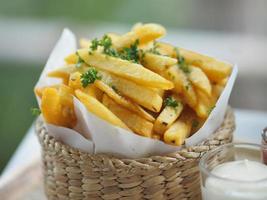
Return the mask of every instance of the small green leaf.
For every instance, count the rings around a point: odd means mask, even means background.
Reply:
[[[187,74],[191,72],[189,66],[186,62],[184,57],[180,55],[179,50],[178,48],[175,48],[177,60],[178,60],[178,66],[183,72]]]
[[[97,38],[96,38],[92,40],[91,44],[90,49],[93,51],[97,50],[99,44],[99,40],[98,42]]]
[[[81,75],[81,81],[82,85],[84,88],[88,86],[88,85],[93,83],[96,81],[94,80],[99,80],[101,79],[101,75],[99,75],[97,70],[94,68],[90,68],[88,71],[82,74]]]
[[[39,116],[41,114],[41,110],[39,108],[33,107],[32,106],[31,111],[32,115],[35,116]]]
[[[167,106],[169,106],[175,108],[179,106],[179,102],[178,102],[172,97],[167,97],[164,101],[164,105]]]
[[[207,112],[209,115],[216,106],[215,105],[211,106],[208,110]]]
[[[125,47],[121,52],[119,52],[121,60],[122,59],[127,60],[137,63],[139,62],[139,52],[138,48],[139,40],[136,40],[134,44],[133,44],[128,48],[129,47]]]
[[[75,66],[78,68],[79,68],[85,63],[83,59],[78,55],[78,60]]]
[[[197,128],[199,125],[199,121],[197,119],[193,119],[192,123],[192,127],[195,128]]]

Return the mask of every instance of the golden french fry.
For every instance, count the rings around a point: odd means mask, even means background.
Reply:
[[[34,88],[34,91],[35,95],[39,97],[40,98],[42,98],[43,88]]]
[[[56,70],[52,71],[47,74],[48,77],[52,77],[61,78],[61,77],[69,80],[70,76],[70,74],[72,74],[76,72],[80,72],[81,73],[86,72],[89,68],[88,66],[84,65],[78,68],[74,65],[76,64],[71,64],[69,65],[57,68]]]
[[[208,78],[205,74],[201,69],[194,66],[191,66],[189,67],[190,71],[188,74],[188,77],[191,82],[192,83],[194,87],[198,88],[204,92],[209,96],[211,96],[212,89],[211,84]]]
[[[142,136],[149,137],[153,136],[152,135],[152,132],[153,124],[136,114],[117,104],[111,99],[106,95],[104,95],[103,98],[103,104],[108,108],[117,116],[134,132]]]
[[[69,77],[69,79],[68,86],[72,88],[73,90],[80,89],[82,88],[81,77],[81,73],[79,72],[74,72],[76,73],[72,73]]]
[[[217,84],[213,84],[212,87],[212,94],[213,98],[217,100],[220,96],[224,88],[224,86]]]
[[[85,38],[81,38],[79,41],[80,47],[83,48],[89,49],[91,45],[91,41],[90,40]]]
[[[216,84],[223,86],[224,88],[227,83],[229,79],[229,77],[227,77],[223,79]]]
[[[100,118],[116,126],[129,130],[129,128],[115,115],[106,107],[93,96],[91,96],[85,93],[80,90],[76,90],[75,93],[78,99],[84,104],[88,111],[94,114]]]
[[[68,85],[69,77],[69,75],[64,72],[63,72],[56,70],[57,71],[53,71],[47,74],[47,76],[53,78],[57,78],[62,79],[63,84]]]
[[[143,109],[143,108],[129,100],[124,98],[124,97],[119,94],[118,93],[117,88],[113,88],[103,82],[99,80],[96,80],[94,85],[104,92],[112,99],[118,104],[138,114],[142,117],[150,121],[154,121],[155,120],[153,116],[152,116]]]
[[[205,119],[208,117],[213,108],[215,104],[215,102],[213,98],[208,96],[203,92],[202,91],[197,89],[196,91],[198,100],[196,107],[193,109],[195,110],[198,117]]]
[[[160,97],[163,97],[165,93],[165,90],[161,89],[154,89],[158,94]]]
[[[177,63],[177,59],[166,56],[158,55],[151,53],[147,52],[149,53],[145,53],[142,64],[147,68],[155,72],[161,72],[165,70],[169,67],[176,64]]]
[[[166,31],[161,25],[155,24],[140,24],[138,25],[133,27],[132,31],[120,36],[115,34],[107,34],[112,40],[112,44],[115,49],[120,50],[124,48],[125,47],[129,47],[133,44],[138,40],[140,45],[149,43],[150,42],[155,40],[156,39],[165,35]]]
[[[74,93],[73,89],[65,85],[61,84],[58,90],[58,93],[60,97],[60,102],[62,106],[62,115],[65,120],[68,123],[66,124],[70,124],[70,127],[73,127],[76,123],[77,120],[76,117],[74,109],[73,97]]]
[[[160,54],[168,56],[173,58],[177,58],[175,57],[177,56],[175,48],[171,45],[163,42],[158,42],[157,45],[157,49]]]
[[[149,23],[147,24],[139,24],[134,26],[132,30],[137,36],[139,40],[140,44],[145,43],[156,40],[157,39],[165,35],[166,33],[166,32],[165,28],[158,24]]]
[[[67,64],[76,64],[77,63],[79,58],[78,57],[74,52],[73,54],[71,54],[66,57],[64,58],[66,59],[64,59]]]
[[[194,89],[191,84],[187,77],[184,73],[178,66],[174,65],[175,66],[171,66],[169,69],[162,73],[163,76],[174,83],[174,91],[175,91],[183,95],[184,98],[186,103],[191,107],[195,107],[196,103],[197,105],[197,100],[196,95]]]
[[[152,42],[149,42],[141,44],[138,45],[138,49],[144,51],[142,52],[151,51],[149,50],[153,49],[154,45],[155,45],[154,41],[150,41]],[[142,57],[142,54],[140,54],[140,57]]]
[[[169,81],[157,74],[145,68],[138,64],[129,62],[129,61],[105,55],[98,52],[93,52],[90,54],[88,54],[88,50],[84,49],[78,50],[79,55],[87,64],[95,67],[102,70],[108,71],[112,73],[125,78],[133,81],[141,85],[143,85],[149,87],[159,88],[166,89],[171,89],[173,88],[173,84]]]
[[[95,84],[91,84],[85,88],[82,88],[81,91],[84,92],[84,93],[89,95],[95,98],[100,101],[102,101],[103,93],[100,89],[95,86]]]
[[[64,124],[61,117],[61,112],[60,97],[58,94],[57,89],[53,88],[45,88],[42,93],[42,97],[41,108],[42,113],[46,122],[57,125],[62,125]]]
[[[178,104],[176,107],[167,106],[164,108],[156,119],[153,129],[157,134],[162,135],[174,122],[180,115],[183,109],[183,105],[181,102],[181,100],[174,95],[171,97],[176,100]]]
[[[186,138],[190,136],[192,125],[192,117],[188,116],[191,114],[183,112],[181,117],[174,123],[169,127],[164,134],[163,138],[165,143],[171,144],[179,146],[183,144]]]
[[[121,50],[126,47],[130,47],[133,44],[138,40],[138,35],[131,31],[132,32],[125,33],[127,34],[121,35],[122,36],[112,34],[108,34],[108,36],[110,36],[112,40],[112,45],[115,49],[120,50]]]
[[[46,121],[47,122],[56,125],[68,127],[72,128],[76,123],[76,117],[74,111],[73,101],[72,97],[67,88],[66,88],[62,86],[59,90],[59,91],[55,88],[45,88],[42,94],[41,109],[43,115]]]
[[[60,84],[56,84],[54,85],[48,86],[37,88],[34,89],[34,93],[39,97],[42,98],[43,92],[46,88],[54,88],[58,90],[60,86]]]
[[[158,92],[152,89],[144,87],[126,79],[104,72],[100,72],[100,73],[102,77],[102,81],[108,85],[110,85],[113,87],[117,88],[120,93],[125,96],[129,98],[140,105],[154,112],[159,112],[161,108],[163,102],[162,98],[158,93]]]
[[[179,48],[179,54],[185,58],[186,62],[201,68],[205,73],[211,81],[217,82],[229,76],[232,70],[232,66],[228,63],[217,60],[214,58],[204,55],[199,54],[195,52],[181,48]]]

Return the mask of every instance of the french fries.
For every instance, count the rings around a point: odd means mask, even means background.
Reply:
[[[166,56],[158,55],[151,53],[146,53],[144,56],[143,61],[144,62],[142,62],[145,67],[155,72],[159,73],[167,69],[171,66],[176,64],[177,63],[177,59]]]
[[[177,106],[173,107],[169,106],[165,106],[165,107],[161,112],[157,118],[154,124],[154,130],[157,134],[162,135],[166,130],[167,129],[171,126],[180,115],[183,109],[183,104],[182,104],[180,99],[175,96],[171,97],[173,98],[178,102]]]
[[[107,71],[135,82],[148,87],[152,87],[164,89],[172,89],[173,87],[173,83],[165,79],[159,75],[153,72],[142,67],[141,65],[129,62],[128,61],[101,54],[102,53],[94,52],[88,55],[88,50],[84,49],[81,49],[77,51],[79,56],[89,65],[94,66],[99,69]]]
[[[129,100],[125,98],[118,94],[119,91],[115,91],[117,90],[115,87],[113,88],[109,86],[101,81],[97,80],[96,82],[95,80],[95,85],[112,99],[118,104],[138,114],[142,117],[150,121],[154,121],[155,120],[153,116],[152,116],[143,109],[143,108]]]
[[[90,112],[113,125],[129,130],[139,135],[162,141],[174,145],[183,145],[186,138],[200,129],[210,114],[228,81],[232,68],[229,64],[201,54],[165,43],[156,40],[166,34],[165,28],[160,25],[151,23],[147,24],[138,23],[128,32],[124,34],[107,33],[102,38],[93,40],[82,38],[79,42],[81,48],[64,58],[66,64],[47,74],[48,77],[61,79],[63,83],[41,88],[35,88],[34,92],[41,100],[41,110],[46,122],[57,125],[73,128],[77,121],[74,110],[73,97],[77,97],[86,108]]]
[[[165,28],[160,25],[151,23],[149,24],[137,24],[137,25],[133,27],[133,31],[137,36],[139,40],[140,43],[145,43],[156,40],[157,39],[165,35],[166,33],[166,32]]]
[[[157,44],[158,46],[158,50],[161,55],[165,55],[173,58],[176,58],[177,56],[175,49],[172,45],[162,42],[158,42]]]
[[[163,102],[162,97],[157,93],[159,92],[139,85],[126,79],[103,72],[101,72],[102,77],[102,81],[109,85],[113,86],[114,87],[123,95],[129,98],[135,102],[148,109],[154,112],[159,112],[161,108]]]
[[[181,117],[173,124],[169,127],[164,134],[163,138],[164,142],[170,144],[179,146],[183,144],[186,138],[190,136],[191,131],[192,127],[192,117],[190,112],[186,113],[183,113]]]
[[[66,86],[62,85],[59,89],[48,87],[43,90],[42,95],[41,110],[46,121],[46,122],[57,125],[62,126],[64,126],[72,128],[76,123],[76,117],[74,111],[73,101],[72,96],[73,91],[69,88]]]
[[[208,78],[205,74],[201,69],[194,66],[190,66],[190,71],[188,76],[193,86],[201,90],[207,94],[209,96],[211,96],[212,89],[211,84]]]
[[[104,95],[103,98],[103,104],[108,108],[117,116],[132,130],[136,133],[143,136],[149,137],[153,136],[152,135],[153,124],[145,119],[130,111],[117,104],[106,95]]]
[[[211,81],[217,82],[229,76],[232,68],[230,64],[220,61],[217,60],[208,56],[199,54],[195,52],[191,51],[181,48],[179,48],[179,53],[184,57],[187,62],[192,64],[196,66],[201,68],[205,73]]]
[[[79,90],[76,90],[75,93],[77,97],[85,106],[89,112],[91,112],[102,119],[105,120],[114,125],[129,130],[129,128],[115,115],[106,107],[93,96],[87,94]]]
[[[201,118],[202,118],[206,119],[214,107],[215,105],[214,98],[208,96],[200,90],[196,90],[197,96],[198,98],[198,102],[195,108],[196,114]]]
[[[167,70],[163,73],[163,76],[167,78],[168,80],[172,80],[174,84],[174,88],[175,92],[176,92],[183,95],[186,101],[190,107],[195,107],[195,106],[197,103],[197,98],[193,87],[192,86],[192,85],[185,73],[175,65],[173,66],[172,66]]]
[[[52,78],[57,78],[61,79],[63,83],[67,85],[68,84],[69,76],[67,73],[60,71],[53,71],[48,74],[48,76]]]

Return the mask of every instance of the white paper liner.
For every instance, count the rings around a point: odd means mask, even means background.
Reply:
[[[47,124],[46,125],[50,134],[62,142],[76,148],[89,153],[104,153],[129,158],[134,158],[145,157],[151,155],[160,155],[173,152],[179,150],[181,147],[172,146],[160,141],[140,136],[122,128],[114,126],[91,113],[87,111],[85,107],[78,99],[74,97],[74,103],[75,113],[77,117],[77,126],[73,129]],[[222,123],[226,110],[231,92],[237,73],[237,67],[234,66],[229,80],[210,115],[203,126],[192,136],[186,140],[185,145],[189,146],[194,145],[202,141],[215,131]],[[77,50],[76,38],[70,30],[64,29],[61,37],[53,50],[41,75],[40,78],[35,87],[40,87],[47,86],[59,83],[56,79],[47,77],[46,74],[64,65],[64,58]],[[38,100],[40,106],[40,99],[36,97]]]

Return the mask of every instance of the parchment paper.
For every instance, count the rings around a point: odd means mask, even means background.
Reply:
[[[78,121],[77,126],[73,129],[57,126],[50,124],[46,124],[49,133],[57,139],[69,145],[89,153],[104,153],[129,158],[137,158],[152,155],[159,155],[173,152],[182,148],[166,144],[164,142],[140,136],[121,128],[112,125],[87,111],[85,107],[78,99],[74,97],[74,103],[75,111]],[[206,122],[198,132],[186,140],[185,145],[189,146],[197,144],[206,138],[218,128],[222,122],[225,114],[231,92],[237,73],[237,67],[234,66],[228,82],[225,88]],[[47,73],[56,69],[64,65],[64,58],[68,55],[76,51],[77,48],[75,35],[69,29],[64,29],[63,33],[52,52],[42,73],[35,87],[42,87],[59,83],[59,81],[53,78],[46,77]],[[39,105],[41,100],[37,97]]]

